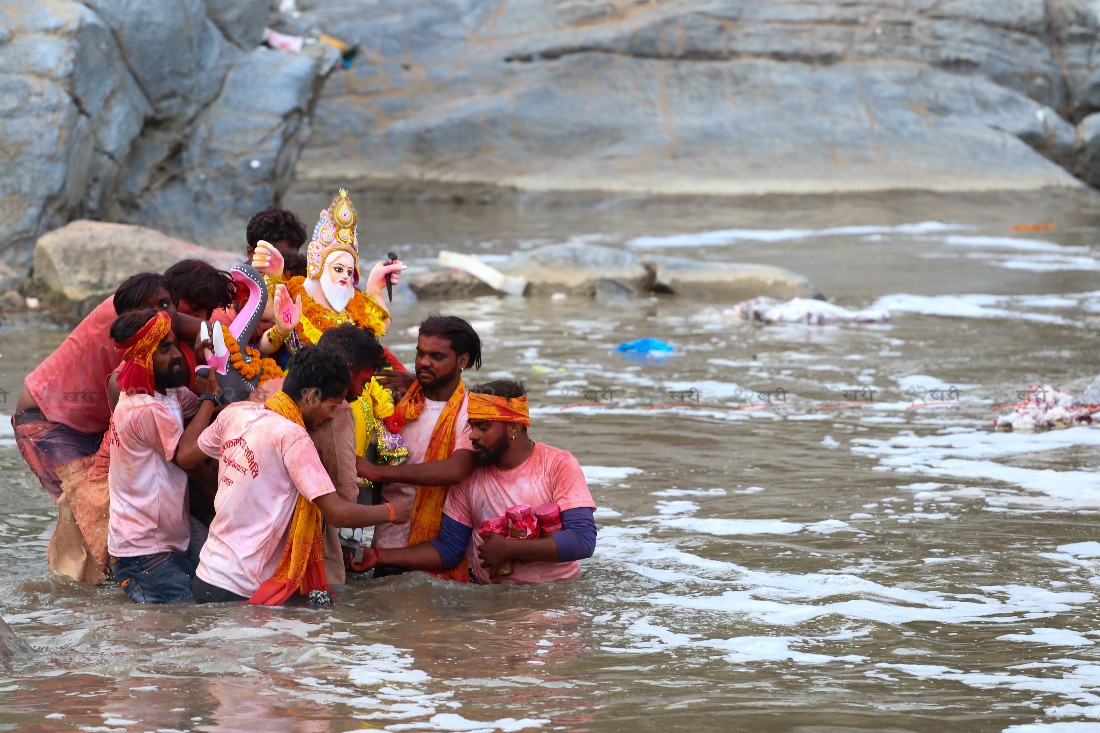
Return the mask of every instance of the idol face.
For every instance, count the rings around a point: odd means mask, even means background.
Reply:
[[[337,312],[342,312],[355,294],[354,277],[354,258],[346,252],[336,252],[326,258],[321,275],[319,279],[322,289],[331,309]]]

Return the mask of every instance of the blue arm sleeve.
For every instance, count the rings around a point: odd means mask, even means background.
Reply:
[[[447,515],[443,514],[440,530],[436,538],[430,540],[430,544],[437,550],[442,560],[443,569],[450,569],[456,567],[465,557],[472,533],[472,528],[458,522]]]
[[[551,535],[557,546],[559,562],[568,562],[591,557],[595,549],[597,532],[593,517],[594,509],[587,507],[582,507],[561,511],[563,529]]]

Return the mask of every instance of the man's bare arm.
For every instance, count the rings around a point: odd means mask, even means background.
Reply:
[[[404,464],[393,466],[373,464],[362,458],[357,459],[357,472],[359,476],[376,483],[381,482],[393,482],[427,486],[443,486],[461,483],[472,471],[475,466],[474,453],[469,450],[457,450],[447,459],[416,464]]]

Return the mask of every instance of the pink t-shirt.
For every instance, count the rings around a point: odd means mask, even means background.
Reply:
[[[512,575],[491,578],[479,562],[477,551],[482,543],[478,530],[484,521],[504,515],[507,509],[518,504],[526,504],[534,508],[546,503],[557,503],[562,511],[584,507],[595,509],[595,505],[578,461],[569,452],[536,442],[534,450],[524,463],[514,469],[502,470],[493,465],[477,467],[465,481],[451,489],[444,506],[444,514],[474,530],[467,556],[479,583],[539,583],[572,578],[580,572],[577,561],[562,563],[540,562],[514,562]]]
[[[64,424],[77,431],[88,434],[104,433],[109,425],[111,416],[106,393],[106,379],[121,364],[121,357],[109,335],[110,328],[116,319],[112,296],[98,306],[80,322],[60,346],[23,380],[26,387],[44,415],[50,421]]]
[[[110,503],[108,531],[108,550],[114,557],[133,557],[171,551],[183,553],[188,550],[190,535],[186,473],[172,462],[184,428],[184,419],[197,411],[197,398],[187,388],[172,388],[164,395],[122,394],[115,409],[108,476]]]
[[[424,409],[420,417],[407,423],[401,431],[401,436],[409,450],[408,462],[414,464],[423,463],[436,424],[447,402],[426,399]],[[409,545],[410,527],[409,523],[399,524],[385,523],[376,526],[374,537],[373,546],[379,548],[403,548]],[[472,450],[467,412],[468,392],[462,403],[457,417],[455,443],[453,450]],[[383,485],[382,495],[385,502],[390,502],[399,497],[406,497],[415,500],[416,492],[416,484],[393,483]]]
[[[216,514],[201,552],[197,575],[209,584],[248,598],[274,574],[284,551],[291,518],[299,493],[310,501],[336,491],[305,429],[256,402],[243,401],[229,405],[199,437],[198,446],[206,455],[219,459],[219,485],[214,504]]]

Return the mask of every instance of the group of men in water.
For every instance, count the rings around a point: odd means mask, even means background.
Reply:
[[[391,321],[383,292],[399,279],[403,265],[394,259],[377,264],[360,286],[356,210],[343,190],[321,214],[303,258],[306,231],[291,212],[273,208],[257,213],[247,226],[249,277],[222,272],[199,260],[184,260],[164,273],[135,274],[86,317],[51,355],[27,377],[12,419],[19,450],[58,508],[58,524],[49,548],[50,569],[93,584],[113,575],[132,602],[241,601],[275,606],[300,595],[316,600],[346,581],[346,572],[372,572],[376,578],[419,569],[457,582],[522,583],[573,578],[596,545],[595,504],[574,456],[531,439],[529,406],[522,383],[503,379],[467,389],[462,373],[481,366],[481,339],[469,323],[455,316],[432,315],[420,324],[413,374],[378,341]],[[371,545],[361,542],[362,528],[375,527]]]

